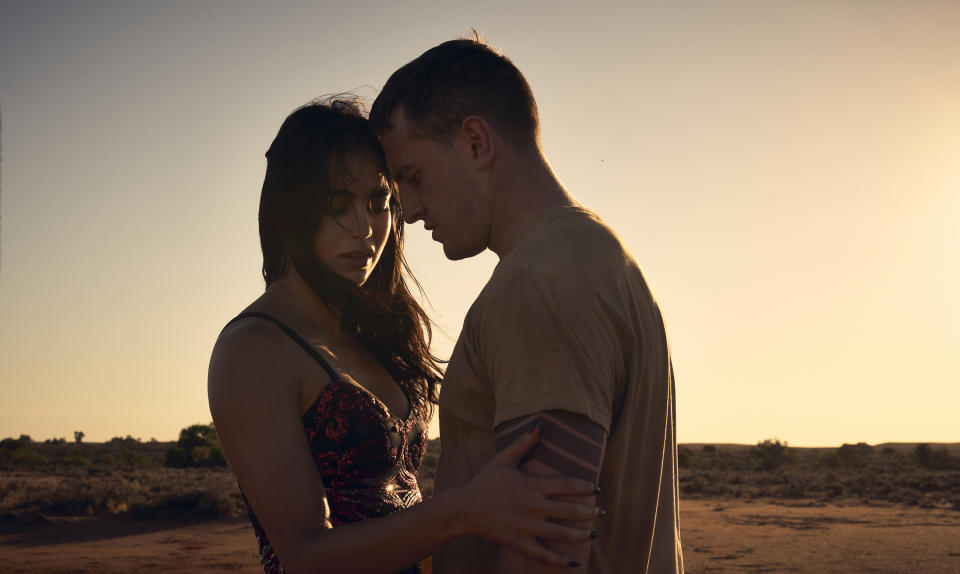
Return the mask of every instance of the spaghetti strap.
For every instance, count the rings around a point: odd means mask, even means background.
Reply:
[[[339,377],[326,360],[322,357],[318,351],[292,329],[274,317],[264,313],[251,311],[242,313],[230,321],[224,328],[241,319],[249,317],[257,317],[272,322],[291,338],[318,362],[323,369],[325,370],[332,380],[336,381]]]

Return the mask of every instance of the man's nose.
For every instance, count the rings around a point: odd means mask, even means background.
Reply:
[[[405,223],[410,224],[414,223],[419,220],[423,219],[423,206],[420,200],[418,193],[412,189],[409,185],[402,184],[398,186],[398,194],[400,201],[403,218]]]

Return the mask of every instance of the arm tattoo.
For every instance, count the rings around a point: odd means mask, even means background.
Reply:
[[[525,456],[521,463],[536,460],[565,475],[592,481],[596,481],[599,475],[606,439],[606,432],[602,427],[588,421],[581,415],[559,410],[551,410],[507,421],[497,428],[497,446],[499,450],[504,448],[525,432],[529,431],[537,424],[540,428],[540,439],[536,446]]]

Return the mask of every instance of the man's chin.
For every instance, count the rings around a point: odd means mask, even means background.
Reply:
[[[482,246],[474,247],[455,246],[448,243],[442,243],[444,254],[448,260],[455,261],[472,257],[482,252],[486,248]]]

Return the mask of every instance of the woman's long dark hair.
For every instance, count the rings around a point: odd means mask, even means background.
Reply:
[[[363,287],[358,287],[320,263],[315,252],[315,237],[323,216],[330,213],[330,192],[337,178],[346,173],[346,161],[354,153],[372,153],[387,173],[385,159],[378,141],[370,132],[363,103],[356,97],[339,95],[312,102],[298,109],[287,117],[266,154],[267,166],[259,208],[259,229],[263,259],[263,275],[267,286],[283,275],[289,261],[323,303],[340,315],[341,328],[357,337],[391,374],[410,400],[418,403],[429,413],[437,401],[442,372],[429,347],[431,328],[427,315],[411,295],[406,283],[405,274],[419,288],[403,257],[403,220],[396,194],[389,200],[393,227],[378,263]]]

